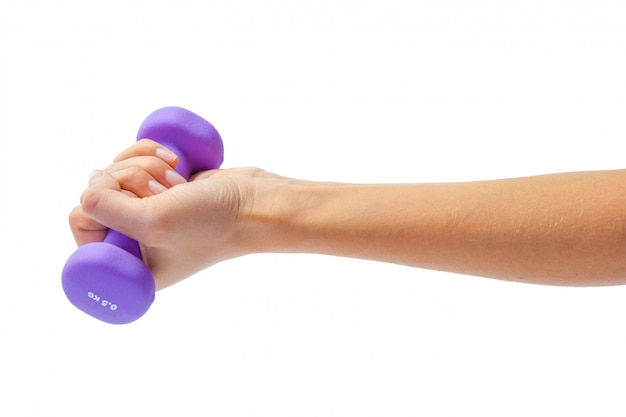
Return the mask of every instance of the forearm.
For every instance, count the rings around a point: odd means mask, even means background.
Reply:
[[[288,181],[279,188],[271,209],[265,208],[258,240],[263,251],[320,253],[397,263],[423,268],[511,280],[562,285],[606,285],[626,283],[626,171],[604,171],[600,172],[572,173],[479,182],[397,185],[360,185]]]

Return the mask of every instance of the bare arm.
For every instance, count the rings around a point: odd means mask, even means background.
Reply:
[[[269,216],[259,223],[267,237],[257,249],[264,251],[303,252],[321,253],[391,262],[424,268],[510,280],[559,285],[610,285],[626,283],[626,170],[570,173],[476,182],[402,185],[362,185],[309,183],[295,181],[283,186],[271,204],[273,210],[263,209]]]
[[[142,140],[120,155],[107,170],[92,178],[89,187],[70,216],[70,224],[78,245],[102,239],[109,226],[141,242],[145,261],[151,269],[161,289],[221,261],[252,253],[283,252],[317,253],[390,262],[423,268],[509,280],[556,285],[613,285],[626,283],[626,170],[563,173],[522,178],[456,183],[368,185],[312,182],[281,177],[253,167],[210,171],[199,174],[188,183],[169,174],[175,161],[158,157],[159,144]]]

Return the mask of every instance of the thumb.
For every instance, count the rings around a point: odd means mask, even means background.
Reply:
[[[81,206],[84,213],[98,222],[105,226],[116,230],[133,238],[133,231],[137,229],[138,222],[141,218],[141,199],[130,196],[122,191],[121,187],[117,180],[111,175],[103,171],[94,171],[91,175],[89,181],[89,186],[81,197]]]

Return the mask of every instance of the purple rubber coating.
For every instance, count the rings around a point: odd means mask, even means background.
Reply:
[[[87,244],[80,247],[69,257],[62,271],[62,286],[67,297],[74,306],[86,313],[104,322],[115,324],[125,324],[137,320],[147,312],[155,298],[155,283],[152,274],[141,258],[141,250],[137,242],[114,230],[110,230],[104,241]],[[137,140],[146,138],[159,142],[178,155],[179,161],[176,169],[183,177],[188,178],[195,172],[218,168],[223,161],[223,144],[219,133],[208,121],[185,109],[178,107],[166,107],[157,110],[150,114],[141,125],[137,134]]]

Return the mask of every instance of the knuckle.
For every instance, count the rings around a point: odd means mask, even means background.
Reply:
[[[164,172],[167,167],[168,169],[168,166],[160,159],[156,157],[150,157],[145,159],[145,165],[144,169],[149,172],[154,173]]]
[[[126,170],[124,181],[125,183],[128,182],[134,184],[140,182],[145,178],[145,174],[142,169],[136,166],[133,166]]]

